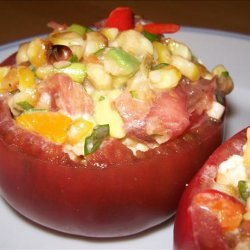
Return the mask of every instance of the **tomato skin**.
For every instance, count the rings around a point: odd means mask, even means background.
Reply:
[[[194,177],[184,192],[178,206],[174,228],[174,250],[181,250],[183,249],[188,250],[194,250],[198,249],[201,250],[210,249],[217,250],[229,249],[223,238],[223,233],[218,221],[216,217],[201,211],[203,209],[197,209],[192,202],[194,197],[198,193],[205,192],[212,187],[217,171],[218,165],[233,154],[242,154],[242,147],[246,142],[246,128],[232,137],[215,150],[215,152],[211,155],[203,166]],[[206,215],[206,224],[202,227],[193,221],[196,216],[198,222],[198,217],[203,219]],[[207,244],[210,240],[210,246]],[[230,199],[229,195],[226,199]]]
[[[164,222],[174,214],[181,195],[186,184],[214,150],[222,142],[223,122],[214,122],[204,117],[199,125],[190,129],[182,136],[147,152],[142,152],[136,157],[118,140],[109,140],[96,152],[87,157],[84,163],[72,162],[66,153],[62,152],[62,147],[46,141],[38,135],[29,132],[15,125],[4,98],[0,102],[0,194],[8,203],[20,213],[33,221],[52,229],[71,234],[92,237],[117,237],[135,234]]]

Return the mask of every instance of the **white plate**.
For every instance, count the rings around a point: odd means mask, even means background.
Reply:
[[[170,36],[176,39],[184,42],[189,45],[196,56],[200,58],[210,71],[216,64],[224,64],[229,71],[235,82],[235,88],[232,94],[227,98],[229,109],[227,116],[225,139],[229,137],[250,124],[250,36],[236,34],[209,30],[188,28],[182,28],[179,32]],[[12,209],[0,198],[0,249],[98,249],[167,249],[171,250],[173,247],[173,220],[165,223],[154,229],[136,236],[111,240],[91,239],[69,236],[45,229],[30,222],[19,215]],[[24,41],[24,40],[11,43],[0,47],[0,61],[15,51],[19,43]]]

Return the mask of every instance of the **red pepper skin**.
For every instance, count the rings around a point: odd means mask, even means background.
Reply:
[[[218,165],[229,157],[234,154],[242,155],[242,147],[246,142],[246,128],[232,137],[215,150],[204,165],[194,177],[183,194],[179,204],[176,216],[174,228],[174,250],[228,250],[229,248],[224,239],[222,230],[220,226],[219,222],[213,214],[200,208],[193,203],[193,198],[197,193],[208,192],[207,190],[211,189],[218,170]],[[225,199],[234,199],[225,194],[224,194]],[[218,191],[208,191],[211,192],[218,193]]]
[[[154,23],[148,23],[150,24],[146,24],[143,26],[144,30],[153,34],[159,35],[165,33],[173,33],[177,32],[180,28],[180,26],[176,24],[172,24]]]
[[[127,30],[129,29],[133,29],[135,25],[134,20],[134,15],[132,11],[129,7],[119,7],[115,9],[109,14],[109,16],[106,21],[104,26],[106,27],[113,28],[118,28],[120,32],[121,31]]]

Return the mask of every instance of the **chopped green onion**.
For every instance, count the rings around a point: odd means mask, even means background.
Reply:
[[[83,26],[76,24],[72,24],[72,25],[68,27],[68,31],[74,32],[79,34],[79,35],[83,36],[87,30],[88,29],[84,26]]]
[[[101,101],[105,100],[105,97],[104,96],[100,96],[99,99],[99,101]]]
[[[170,64],[165,63],[162,63],[158,64],[152,67],[152,70],[157,70],[169,65]]]
[[[26,101],[22,101],[17,103],[16,104],[22,108],[24,110],[29,110],[33,108],[33,106],[29,103]]]
[[[79,61],[77,55],[73,54],[70,60],[71,63],[78,62]]]
[[[225,77],[229,77],[229,72],[227,71],[223,71],[221,74],[221,76]]]
[[[93,130],[92,134],[85,139],[84,151],[84,155],[88,155],[94,152],[98,149],[105,138],[109,136],[110,131],[109,124],[104,124],[106,125],[99,125]]]
[[[245,202],[249,196],[249,192],[248,188],[247,181],[240,180],[238,183],[238,188],[240,196]]]
[[[158,35],[156,35],[146,31],[143,31],[143,34],[146,38],[152,42],[157,41],[161,40],[160,39],[160,36]]]
[[[102,55],[105,50],[105,48],[100,48],[102,49],[97,50],[94,54],[98,57]]]
[[[137,91],[133,90],[132,91],[131,89],[130,94],[132,97],[133,98],[138,98],[138,94]]]

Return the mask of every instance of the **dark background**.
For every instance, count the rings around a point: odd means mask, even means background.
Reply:
[[[148,19],[158,22],[174,22],[181,25],[215,29],[236,32],[250,35],[250,1],[158,1],[153,0],[149,1],[95,1],[58,1],[54,0],[48,1],[14,1],[10,0],[0,1],[0,45],[22,38],[46,33],[50,31],[45,24],[52,20],[65,24],[77,23],[85,25],[90,25],[100,19],[105,18],[112,9],[118,6],[129,6],[133,9],[135,13],[139,14]]]

